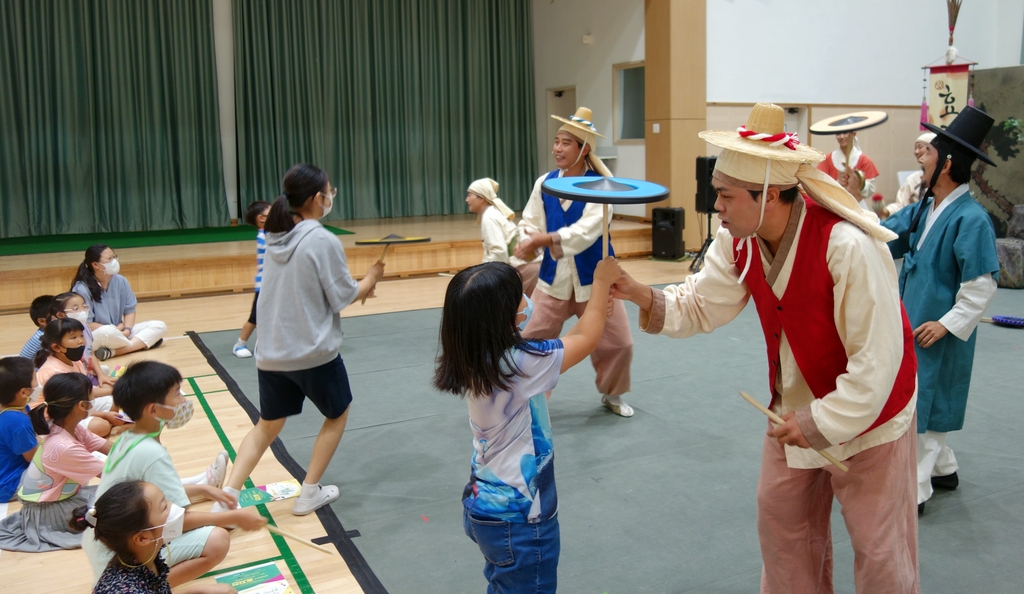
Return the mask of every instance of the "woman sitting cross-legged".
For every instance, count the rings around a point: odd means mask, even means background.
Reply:
[[[155,320],[136,322],[136,298],[127,279],[119,274],[120,268],[116,253],[106,245],[98,244],[88,248],[71,287],[72,291],[82,296],[89,309],[88,324],[94,336],[93,353],[99,360],[159,346],[167,330],[165,322]]]

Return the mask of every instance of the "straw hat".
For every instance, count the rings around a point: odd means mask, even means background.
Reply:
[[[592,122],[592,112],[589,108],[583,107],[579,107],[575,114],[566,119],[556,115],[552,115],[551,117],[566,124],[559,130],[569,132],[582,142],[590,142],[586,135],[592,134],[598,137],[604,138],[604,136],[598,133]],[[583,137],[578,133],[583,132]],[[573,129],[566,129],[569,127]]]
[[[775,161],[798,163],[816,163],[822,161],[825,157],[824,153],[805,145],[800,144],[796,134],[785,133],[785,114],[782,108],[773,104],[759,103],[752,108],[746,126],[733,131],[710,130],[699,133],[699,137],[714,146]]]

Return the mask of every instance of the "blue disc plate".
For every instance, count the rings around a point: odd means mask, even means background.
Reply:
[[[646,181],[626,178],[610,178],[590,176],[582,177],[567,177],[555,178],[545,181],[542,186],[542,191],[553,197],[591,203],[618,204],[637,204],[657,202],[667,199],[670,191],[663,186]]]

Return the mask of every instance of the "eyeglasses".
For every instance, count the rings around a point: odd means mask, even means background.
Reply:
[[[337,194],[339,192],[338,191],[337,187],[333,187],[330,191],[326,193],[322,192],[320,193],[332,199],[333,200]]]
[[[118,260],[118,257],[115,253],[111,258],[105,261],[101,259],[101,260],[98,261],[101,263],[107,263],[114,260]]]
[[[88,312],[90,309],[89,305],[85,304],[81,305],[77,305],[71,308],[63,309],[64,313],[71,313],[83,311]]]

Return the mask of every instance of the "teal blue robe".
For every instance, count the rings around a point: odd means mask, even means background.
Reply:
[[[937,321],[954,306],[961,283],[989,273],[998,274],[999,268],[993,224],[986,210],[967,192],[948,205],[932,226],[921,248],[917,248],[933,197],[902,209],[881,223],[900,236],[887,244],[894,258],[904,258],[899,280],[900,294],[913,329],[926,322]],[[947,432],[962,429],[972,370],[977,329],[964,341],[949,333],[928,348],[916,345],[918,364],[918,389],[917,414],[918,434],[926,431]],[[920,213],[917,229],[911,231],[911,226]]]

